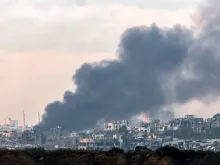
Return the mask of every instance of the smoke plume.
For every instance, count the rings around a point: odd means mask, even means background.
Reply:
[[[220,63],[219,52],[220,30],[220,3],[216,0],[210,0],[200,6],[195,15],[195,26],[194,30],[188,29],[180,25],[176,25],[171,28],[161,28],[154,24],[148,27],[143,26],[127,29],[122,35],[117,52],[118,59],[110,61],[103,61],[99,63],[86,63],[81,66],[73,77],[73,81],[77,87],[76,92],[66,91],[62,101],[58,101],[48,104],[39,127],[47,129],[51,127],[60,126],[69,130],[79,130],[90,127],[95,126],[98,120],[103,119],[120,119],[129,118],[133,115],[143,112],[147,112],[150,118],[156,118],[161,111],[162,107],[175,103],[183,103],[193,99],[201,99],[213,98],[219,96],[220,90]]]

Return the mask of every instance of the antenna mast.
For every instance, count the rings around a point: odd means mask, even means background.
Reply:
[[[25,112],[23,110],[23,131],[25,131],[26,121],[25,116]]]

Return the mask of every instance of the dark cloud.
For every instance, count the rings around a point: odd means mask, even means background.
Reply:
[[[195,23],[200,31],[199,35],[195,37],[191,45],[190,44],[188,55],[184,61],[183,65],[182,70],[187,70],[195,76],[196,78],[190,80],[180,76],[180,74],[176,76],[180,78],[181,82],[177,84],[176,91],[178,96],[178,100],[185,101],[193,98],[197,98],[202,99],[208,96],[212,98],[218,96],[220,91],[220,73],[219,75],[220,67],[220,53],[219,49],[220,33],[220,1],[214,0],[209,0],[199,6],[199,10],[197,12],[197,17],[199,21]],[[191,67],[185,67],[189,65]]]
[[[43,126],[48,127],[59,125],[64,127],[67,129],[77,129],[77,130],[89,127],[96,124],[99,119],[104,118],[115,119],[126,118],[139,112],[146,111],[152,112],[151,115],[157,112],[157,108],[161,106],[165,103],[165,96],[160,84],[159,78],[163,73],[175,69],[181,64],[187,52],[191,39],[189,31],[179,26],[169,29],[160,29],[154,24],[149,27],[139,27],[128,29],[122,36],[121,42],[118,51],[119,60],[111,61],[104,61],[100,63],[93,64],[87,63],[82,66],[76,73],[73,78],[74,81],[77,86],[76,92],[66,92],[63,101],[49,104],[46,108],[46,112],[43,118]]]
[[[142,112],[148,112],[151,117],[155,117],[159,113],[161,113],[160,108],[171,102],[167,102],[167,97],[171,94],[176,97],[169,101],[179,101],[183,102],[195,98],[203,98],[208,95],[218,95],[220,87],[220,61],[217,52],[218,52],[215,41],[219,40],[217,31],[213,26],[218,27],[214,16],[209,22],[202,25],[202,30],[198,36],[194,37],[192,31],[177,25],[172,28],[160,28],[153,24],[149,27],[137,27],[131,28],[125,31],[121,38],[118,50],[118,60],[108,61],[103,61],[100,63],[87,63],[81,66],[81,67],[72,78],[77,87],[75,92],[66,91],[62,102],[56,102],[49,104],[46,108],[42,123],[38,126],[45,128],[53,127],[58,125],[70,130],[79,130],[95,126],[98,120],[103,118],[116,119],[128,118],[135,114]],[[195,75],[191,78],[186,78],[190,75]],[[185,71],[185,76],[181,73]],[[169,83],[172,78],[173,83]]]

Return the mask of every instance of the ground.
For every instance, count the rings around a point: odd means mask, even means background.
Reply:
[[[31,149],[20,151],[14,151],[4,150],[0,151],[0,164],[3,165],[64,165],[220,165],[220,153],[208,152],[178,151],[171,148],[164,148],[155,152],[151,151],[144,151],[138,152],[130,151],[125,153],[120,150],[113,150],[105,152],[93,151],[75,151],[67,150],[49,151],[45,151],[42,149]]]

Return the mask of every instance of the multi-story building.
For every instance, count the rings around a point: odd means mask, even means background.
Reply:
[[[155,132],[159,131],[159,130],[161,126],[160,120],[155,120],[151,122],[150,125],[152,131]]]
[[[5,118],[4,125],[4,126],[13,127],[18,127],[18,120],[13,120],[10,118],[6,119]]]
[[[79,137],[79,133],[74,131],[72,132],[71,132],[69,136],[73,138],[78,138]]]
[[[136,131],[140,132],[144,132],[149,134],[151,132],[151,128],[149,127],[136,127]]]
[[[217,125],[215,126],[219,126],[220,124],[220,114],[215,114],[212,118],[212,123],[215,124]]]
[[[168,127],[168,129],[172,130],[176,130],[184,128],[192,128],[194,132],[201,133],[203,129],[205,123],[203,119],[204,118],[195,118],[194,115],[187,115],[183,118],[176,118],[170,121]]]
[[[127,129],[129,125],[129,122],[126,120],[121,120],[123,121],[119,121],[107,123],[104,130],[109,131],[117,130],[122,127],[125,126]]]

